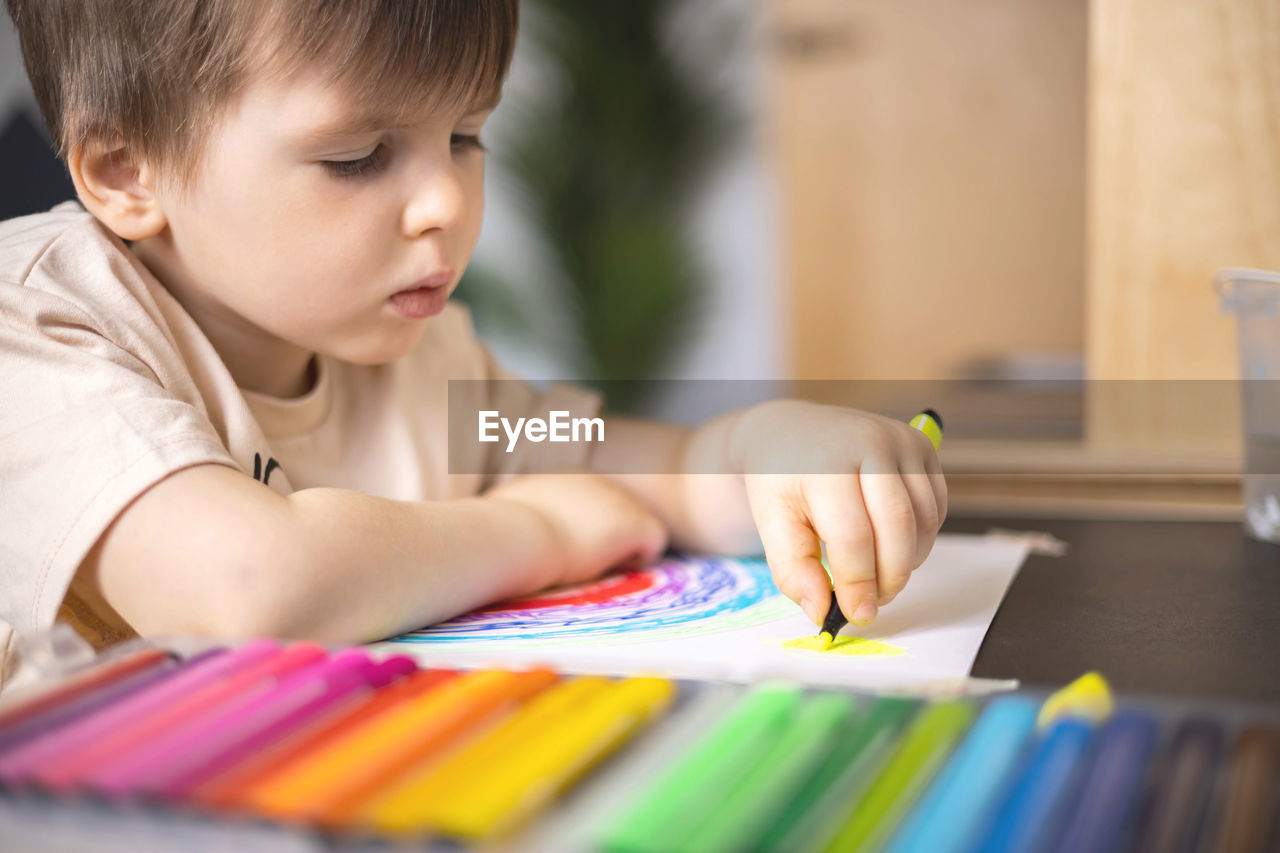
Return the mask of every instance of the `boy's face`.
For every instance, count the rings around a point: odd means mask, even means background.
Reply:
[[[317,352],[361,364],[383,363],[405,355],[418,340],[429,317],[439,313],[462,274],[478,237],[482,217],[484,157],[477,136],[493,104],[473,104],[424,112],[405,127],[361,119],[359,107],[316,78],[255,82],[226,110],[206,143],[200,167],[185,187],[155,191],[170,227],[135,245],[135,250],[201,325],[232,368],[245,357],[288,361]],[[278,385],[278,377],[265,382],[237,375],[243,386]]]

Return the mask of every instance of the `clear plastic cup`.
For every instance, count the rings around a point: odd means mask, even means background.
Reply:
[[[1222,310],[1236,315],[1242,393],[1245,464],[1243,475],[1245,529],[1252,537],[1271,542],[1280,542],[1280,273],[1249,269],[1224,269],[1215,274],[1214,279]]]

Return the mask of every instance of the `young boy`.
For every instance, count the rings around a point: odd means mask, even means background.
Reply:
[[[826,614],[830,588],[818,544],[825,540],[841,608],[857,624],[869,622],[927,555],[946,510],[945,485],[930,441],[906,424],[855,411],[780,400],[722,416],[692,430],[609,417],[605,442],[564,445],[540,465],[495,443],[466,443],[491,457],[462,459],[449,451],[448,381],[505,379],[473,334],[466,312],[449,303],[480,229],[484,162],[480,131],[498,99],[516,32],[517,0],[329,0],[76,0],[7,0],[41,107],[80,199],[0,226],[0,647],[63,616],[100,643],[135,632],[305,636],[337,641],[366,641],[438,621],[488,602],[593,577],[620,564],[653,559],[669,545],[731,553],[765,552],[777,584],[817,624]],[[510,420],[555,411],[589,418],[599,406],[595,395],[567,386],[543,393],[501,381],[477,405]]]

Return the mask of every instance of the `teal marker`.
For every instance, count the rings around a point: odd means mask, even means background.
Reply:
[[[819,635],[824,643],[824,649],[830,647],[838,633],[847,623],[847,619],[842,612],[833,587],[831,592],[828,612]],[[936,450],[940,448],[943,432],[942,418],[933,409],[927,409],[911,419],[910,426],[920,430],[928,437]]]
[[[990,703],[892,841],[887,853],[929,853],[940,850],[970,850],[979,834],[999,806],[999,799],[1015,778],[1035,731],[1038,703],[1020,695],[996,698]]]

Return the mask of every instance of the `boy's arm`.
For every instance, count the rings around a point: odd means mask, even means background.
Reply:
[[[607,439],[594,449],[590,467],[627,489],[661,518],[670,531],[673,544],[681,548],[736,555],[759,553],[762,545],[754,524],[740,465],[731,455],[730,437],[742,413],[733,411],[707,421],[695,428],[622,417],[608,417],[605,433]]]
[[[530,592],[554,583],[580,581],[629,558],[653,559],[666,545],[662,524],[618,488],[591,474],[525,477],[479,497],[435,502],[393,501],[341,489],[305,489],[284,497],[232,468],[204,465],[179,471],[146,491],[117,518],[79,569],[121,616],[143,634],[183,632],[238,636],[299,636],[347,642],[377,639],[449,617],[486,603]]]

